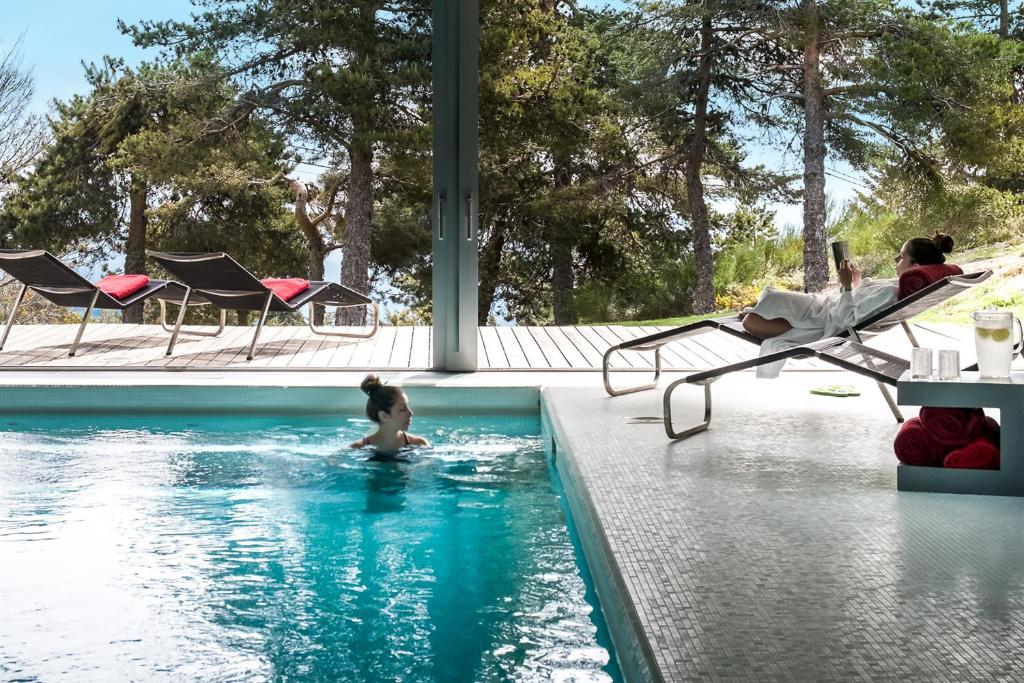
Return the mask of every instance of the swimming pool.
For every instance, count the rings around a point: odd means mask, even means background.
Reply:
[[[373,463],[346,445],[368,430],[365,419],[236,416],[201,419],[184,415],[46,417],[14,414],[0,427],[0,672],[9,677],[242,680],[620,680],[610,642],[541,443],[536,416],[416,417],[415,430],[431,438],[436,447],[414,453],[409,462]]]

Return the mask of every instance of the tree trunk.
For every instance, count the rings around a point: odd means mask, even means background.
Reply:
[[[551,252],[553,302],[554,321],[556,325],[571,325],[578,321],[573,303],[574,285],[573,232],[569,226],[561,224],[556,226],[549,226],[548,232]],[[554,187],[556,195],[571,184],[571,176],[568,161],[564,159],[555,159],[555,180]]]
[[[804,153],[804,209],[803,214],[804,246],[803,263],[804,267],[805,291],[812,292],[819,291],[827,285],[828,279],[825,226],[826,215],[825,170],[826,147],[824,137],[824,126],[825,116],[819,59],[819,11],[815,0],[806,0],[804,8],[805,14],[805,29],[803,87],[805,114]]]
[[[320,281],[324,279],[324,262],[326,245],[317,223],[309,216],[308,201],[309,194],[306,184],[296,179],[287,180],[295,193],[295,200],[294,213],[297,223],[307,242],[309,256],[308,271],[308,279],[312,281]],[[322,326],[324,319],[324,307],[314,307],[314,324]]]
[[[368,273],[370,260],[370,245],[372,225],[372,173],[372,151],[369,145],[360,141],[369,129],[365,126],[357,126],[354,133],[355,140],[349,149],[350,159],[350,173],[345,212],[345,231],[343,245],[344,250],[341,271],[341,284],[363,294],[369,291]],[[362,325],[365,321],[365,307],[341,308],[338,313],[338,324],[349,325]]]
[[[573,304],[574,277],[573,270],[573,247],[566,241],[556,237],[552,245],[552,281],[554,296],[554,321],[556,325],[572,325],[576,323],[577,319]]]
[[[501,259],[506,239],[506,232],[503,225],[495,225],[480,251],[478,270],[479,274],[478,324],[482,326],[486,324],[494,301],[497,295],[497,289],[499,284]],[[485,224],[482,219],[480,224]]]
[[[129,197],[129,220],[125,262],[125,274],[146,274],[146,243],[147,221],[146,215],[148,187],[144,182],[133,177],[130,182]],[[122,323],[143,323],[144,304],[140,303],[123,310]]]
[[[1000,0],[999,33],[999,37],[1006,40],[1009,36],[1010,20],[1010,16],[1008,4],[1008,0]]]
[[[700,314],[715,311],[713,256],[711,242],[709,214],[705,200],[701,172],[707,146],[707,120],[708,100],[713,62],[714,37],[712,21],[713,5],[709,5],[704,11],[701,26],[700,58],[698,64],[693,137],[688,148],[685,175],[688,206],[693,234],[693,244],[696,272],[696,279],[692,301],[693,312]]]

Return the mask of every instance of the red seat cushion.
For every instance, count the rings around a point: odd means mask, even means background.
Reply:
[[[261,280],[264,285],[275,293],[280,298],[285,301],[289,301],[300,293],[308,289],[310,285],[307,280],[298,278],[266,278]]]
[[[146,286],[150,281],[149,277],[145,275],[108,275],[104,277],[96,283],[96,287],[111,297],[118,299],[122,299],[138,291]]]
[[[922,265],[913,267],[902,274],[899,279],[898,299],[902,299],[926,287],[943,278],[954,275],[963,275],[963,270],[955,264],[944,263],[940,264]]]

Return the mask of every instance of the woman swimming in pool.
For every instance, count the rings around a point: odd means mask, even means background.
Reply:
[[[374,447],[378,452],[393,452],[407,446],[429,446],[427,439],[407,433],[413,414],[408,404],[407,398],[400,388],[383,384],[378,376],[370,374],[362,382],[360,388],[368,397],[366,408],[366,416],[378,425],[378,430],[351,444],[352,448]]]

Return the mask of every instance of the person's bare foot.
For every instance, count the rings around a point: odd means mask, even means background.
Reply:
[[[738,320],[742,320],[746,317],[748,313],[745,311],[740,311],[738,314]]]

